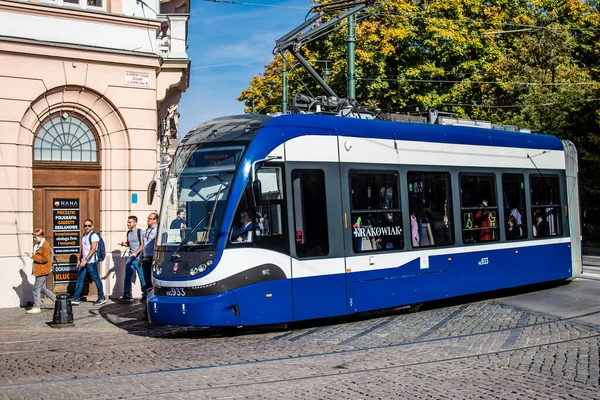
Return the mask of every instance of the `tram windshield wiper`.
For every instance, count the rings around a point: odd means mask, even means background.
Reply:
[[[205,220],[207,219],[208,215],[207,215],[199,221],[183,240],[172,254],[171,256],[171,260],[174,261],[180,260],[183,256],[178,253],[184,245],[186,245],[188,240],[192,235]]]

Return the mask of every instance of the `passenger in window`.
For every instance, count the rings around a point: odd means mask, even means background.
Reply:
[[[507,240],[514,240],[522,238],[521,229],[518,225],[516,218],[512,215],[510,215],[507,222],[506,234]]]
[[[487,209],[481,209],[476,212],[475,217],[475,227],[482,228],[479,235],[479,239],[481,242],[492,241],[491,230],[487,227],[489,227],[489,214]],[[483,207],[488,207],[488,203],[487,199],[483,199],[481,205]]]
[[[234,242],[248,242],[252,241],[252,220],[250,214],[248,210],[244,209],[239,213],[240,219],[240,227],[236,229],[235,226],[232,232],[231,240]]]
[[[177,218],[176,218],[172,221],[170,225],[170,229],[185,229],[187,225],[186,216],[186,212],[184,209],[180,209],[177,213]]]
[[[259,213],[257,213],[257,221],[258,219],[257,228],[256,233],[260,235],[258,236],[269,235],[269,224],[266,215],[264,217]]]
[[[550,237],[550,231],[548,222],[544,218],[543,213],[538,209],[535,213],[535,220],[536,222],[534,226],[534,237],[538,238],[541,237]]]
[[[419,247],[420,245],[420,238],[418,222],[417,220],[416,213],[413,211],[410,216],[411,230],[411,236],[412,246],[415,247]]]
[[[511,210],[510,216],[513,216],[515,219],[518,227],[522,226],[522,218],[521,214],[518,209],[518,207],[514,206]],[[515,204],[514,202],[513,204]]]

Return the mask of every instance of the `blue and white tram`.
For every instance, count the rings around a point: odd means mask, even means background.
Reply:
[[[148,317],[154,323],[205,326],[234,326],[281,323],[350,314],[541,282],[573,279],[581,273],[581,261],[576,150],[572,144],[552,136],[460,127],[343,118],[319,115],[246,115],[212,119],[192,129],[179,144],[163,192],[153,271],[153,293],[148,296]],[[186,210],[186,224],[176,220],[178,210]]]

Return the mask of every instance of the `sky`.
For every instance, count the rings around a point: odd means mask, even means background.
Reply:
[[[302,23],[310,7],[310,0],[223,0],[219,2],[202,0],[192,0],[191,18],[188,23],[188,56],[191,60],[190,86],[182,96],[178,110],[180,114],[179,125],[180,136],[185,135],[192,127],[211,118],[244,113],[243,103],[236,100],[243,90],[247,88],[253,76],[262,73],[266,64],[272,60],[275,41]]]

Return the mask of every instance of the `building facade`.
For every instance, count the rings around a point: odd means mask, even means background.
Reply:
[[[116,244],[125,239],[127,215],[137,215],[140,227],[145,228],[147,213],[158,210],[158,200],[149,206],[146,200],[146,190],[159,164],[168,161],[169,150],[176,143],[177,107],[182,93],[188,87],[190,62],[186,53],[190,0],[38,0],[24,1],[0,0],[0,198],[0,272],[0,307],[15,307],[32,301],[31,259],[24,253],[32,251],[32,230],[41,227],[54,250],[57,263],[48,285],[56,292],[73,292],[84,219],[91,218],[106,243],[107,257],[99,269],[105,292],[111,296],[120,296],[124,274],[124,249]],[[93,285],[86,290],[95,301]]]

